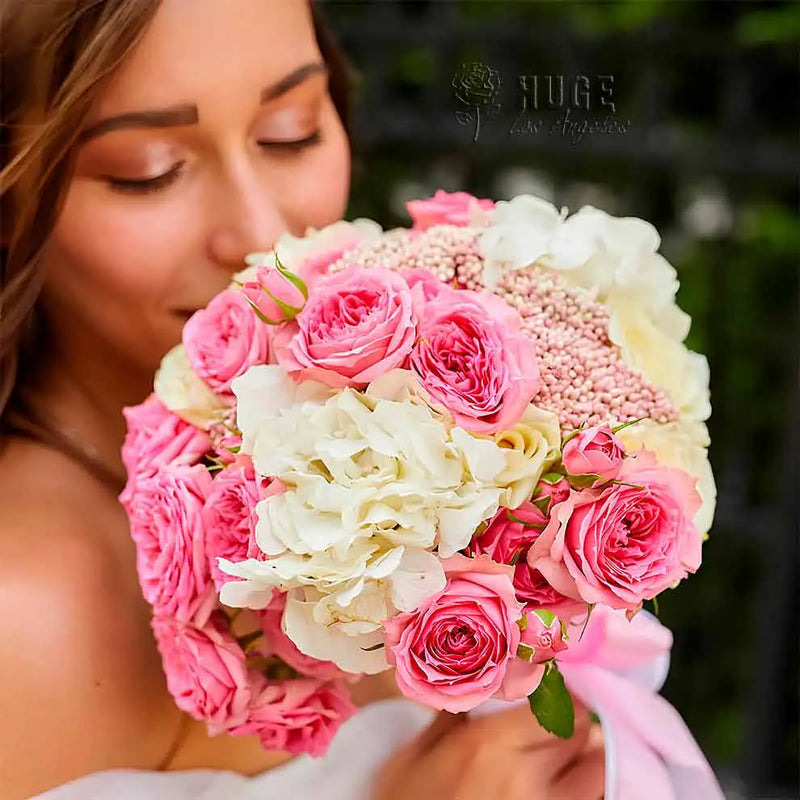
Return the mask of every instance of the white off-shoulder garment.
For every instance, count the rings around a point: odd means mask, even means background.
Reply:
[[[110,770],[86,776],[36,796],[33,800],[308,800],[321,797],[327,800],[370,800],[374,776],[387,758],[422,731],[432,719],[434,713],[405,699],[390,699],[374,703],[362,709],[342,726],[325,756],[317,759],[303,755],[258,776],[247,777],[231,772],[212,770],[198,770],[167,772],[122,769]]]

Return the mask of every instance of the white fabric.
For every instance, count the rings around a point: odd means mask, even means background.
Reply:
[[[433,713],[404,699],[391,699],[374,703],[361,710],[342,726],[325,756],[317,760],[303,755],[258,776],[248,778],[232,772],[211,770],[166,772],[120,769],[101,772],[86,776],[36,796],[33,800],[180,800],[307,800],[323,797],[327,800],[369,800],[371,786],[375,773],[390,755],[417,735],[433,719]]]

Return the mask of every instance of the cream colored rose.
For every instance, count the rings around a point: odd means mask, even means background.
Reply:
[[[223,418],[228,408],[210,388],[200,379],[192,369],[182,344],[178,344],[167,353],[162,360],[154,380],[154,391],[167,408],[188,422],[202,429],[208,429]]]
[[[708,458],[707,449],[710,442],[706,426],[703,422],[684,419],[661,425],[651,420],[644,420],[619,431],[618,435],[629,452],[644,448],[653,452],[660,463],[682,469],[698,479],[697,488],[703,504],[695,516],[694,522],[701,533],[707,533],[712,524],[716,501],[716,488],[714,478]]]
[[[496,483],[508,491],[501,504],[511,509],[519,507],[524,501],[529,499],[542,474],[556,461],[559,455],[561,438],[559,420],[555,414],[530,404],[519,421],[512,428],[499,432],[493,436],[494,442],[502,449],[506,462],[506,467],[495,479]]]
[[[706,357],[688,350],[683,344],[667,335],[656,323],[644,307],[625,294],[614,294],[609,299],[609,339],[620,347],[626,364],[641,373],[647,381],[662,389],[683,416],[693,420],[706,420],[711,412],[709,389],[709,369]]]

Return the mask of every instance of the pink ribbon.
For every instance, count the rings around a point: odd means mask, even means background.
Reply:
[[[647,612],[640,612],[629,622],[622,613],[597,605],[581,637],[581,626],[570,628],[569,649],[558,655],[558,664],[569,690],[580,702],[599,716],[602,724],[606,753],[606,777],[605,800],[723,800],[724,796],[711,768],[678,712],[663,698],[657,694],[667,676],[672,633]]]

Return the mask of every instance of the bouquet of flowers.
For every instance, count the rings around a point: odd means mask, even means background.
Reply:
[[[676,713],[656,695],[671,638],[642,608],[698,569],[715,499],[704,421],[710,413],[707,361],[683,345],[690,319],[675,304],[676,272],[658,252],[659,236],[650,224],[585,207],[572,215],[530,195],[499,203],[443,192],[407,204],[413,226],[385,231],[372,221],[340,222],[300,238],[284,235],[270,252],[253,254],[230,286],[186,322],[182,342],[163,359],[150,399],[125,411],[129,429],[122,454],[130,477],[121,498],[129,514],[143,593],[153,608],[153,626],[171,691],[180,707],[218,733],[259,735],[265,748],[320,755],[354,709],[347,692],[352,680],[392,668],[401,694],[434,709],[465,712],[490,699],[525,699],[543,727],[565,737],[573,732],[573,694],[617,728],[619,741],[639,759],[706,765]],[[659,732],[634,730],[648,707],[655,727],[672,725],[671,742],[658,744]],[[646,691],[629,678],[649,666]]]

